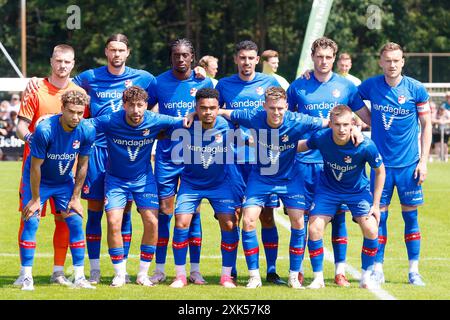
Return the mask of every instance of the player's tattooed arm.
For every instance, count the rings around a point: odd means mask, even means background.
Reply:
[[[39,193],[41,178],[41,166],[45,160],[33,157],[31,158],[30,175],[30,182],[32,197],[23,209],[22,212],[22,216],[24,220],[28,220],[34,213],[38,211],[40,215],[40,191]]]
[[[75,178],[75,183],[73,192],[65,213],[65,217],[69,215],[71,210],[83,217],[83,208],[81,204],[81,190],[85,180],[87,174],[88,162],[89,156],[83,156],[79,155],[78,158],[76,173]]]

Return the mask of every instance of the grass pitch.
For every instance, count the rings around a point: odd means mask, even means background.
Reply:
[[[201,265],[200,270],[209,284],[203,286],[189,285],[182,289],[173,289],[168,286],[175,275],[172,251],[169,246],[166,269],[168,276],[168,282],[147,289],[133,283],[117,289],[109,287],[114,271],[107,252],[105,217],[103,221],[103,233],[101,261],[103,280],[96,290],[74,290],[49,284],[53,261],[52,239],[54,227],[52,216],[48,215],[41,221],[37,236],[36,256],[33,271],[35,283],[35,292],[23,292],[12,285],[18,274],[20,266],[17,239],[17,231],[19,226],[18,201],[18,189],[20,178],[20,162],[0,162],[0,183],[2,190],[0,197],[0,297],[4,300],[173,300],[179,302],[190,300],[256,300],[260,303],[271,300],[360,300],[383,299],[387,297],[370,291],[358,289],[358,280],[347,273],[351,283],[351,288],[340,288],[334,285],[334,265],[329,261],[325,261],[324,266],[326,288],[319,290],[297,290],[263,283],[263,287],[256,290],[245,289],[247,274],[245,260],[240,243],[238,257],[238,289],[223,289],[219,284],[221,266],[220,245],[220,231],[209,204],[204,202],[202,214],[203,238]],[[435,163],[429,163],[429,175],[424,187],[426,205],[419,210],[419,216],[422,238],[420,270],[427,285],[423,288],[413,287],[407,283],[408,264],[403,236],[403,223],[397,196],[393,198],[388,221],[388,241],[384,268],[387,283],[383,287],[383,291],[388,297],[401,300],[450,300],[450,236],[448,231],[450,227],[450,163]],[[287,280],[289,264],[288,248],[289,231],[286,227],[287,218],[282,214],[277,214],[280,242],[277,270],[281,277]],[[347,216],[349,242],[347,263],[359,272],[362,237],[358,226]],[[133,236],[127,268],[134,282],[139,264],[139,245],[142,234],[141,219],[133,207]],[[305,285],[312,281],[312,272],[307,251],[305,257]],[[261,245],[260,252],[261,275],[265,276],[265,262],[264,251]],[[330,226],[327,230],[324,243],[327,248],[331,250]],[[68,252],[65,268],[68,276],[71,271],[71,256]],[[89,263],[86,255],[86,275],[89,275]],[[149,272],[155,270],[153,261]]]

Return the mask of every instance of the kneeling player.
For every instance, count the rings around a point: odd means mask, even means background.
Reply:
[[[62,114],[53,116],[43,122],[37,127],[31,143],[31,153],[25,164],[22,189],[24,229],[20,237],[20,250],[22,266],[24,273],[24,280],[22,284],[22,290],[34,290],[32,269],[36,245],[36,234],[40,219],[40,213],[44,204],[51,196],[54,200],[57,210],[61,211],[69,230],[69,244],[72,255],[74,270],[74,286],[79,288],[96,289],[85,279],[84,270],[85,240],[82,225],[83,209],[80,202],[81,188],[87,174],[88,161],[95,135],[94,128],[82,120],[85,107],[89,102],[89,98],[84,94],[78,91],[68,91],[62,95]],[[73,177],[72,168],[77,158],[77,167],[75,179]]]
[[[322,154],[324,161],[324,169],[321,173],[314,198],[310,214],[308,248],[315,279],[307,288],[315,289],[324,288],[323,267],[323,236],[326,225],[330,222],[339,207],[343,204],[348,205],[354,219],[360,226],[364,237],[361,255],[362,263],[362,275],[360,283],[361,288],[377,288],[377,284],[371,276],[378,246],[378,223],[380,215],[380,200],[385,178],[385,171],[381,156],[373,142],[367,138],[356,147],[351,140],[352,116],[352,110],[344,105],[338,105],[330,111],[330,129],[321,130],[313,135],[307,140],[299,141],[298,151],[304,152],[310,149],[318,149]],[[375,170],[375,188],[373,196],[370,192],[369,181],[365,172],[366,162]]]
[[[219,110],[219,94],[215,89],[203,88],[196,92],[196,120],[183,141],[183,151],[184,169],[181,175],[181,180],[175,212],[175,223],[173,240],[172,244],[176,271],[176,277],[170,287],[181,288],[187,285],[186,274],[186,258],[188,243],[188,236],[191,220],[202,199],[208,199],[212,206],[219,223],[221,231],[222,272],[220,281],[221,285],[227,288],[235,288],[236,284],[231,276],[232,268],[236,264],[239,234],[235,212],[236,208],[240,207],[243,194],[243,181],[239,179],[235,165],[226,163],[226,153],[233,155],[230,148],[232,139],[227,139],[230,128],[228,123],[223,117],[217,117]]]

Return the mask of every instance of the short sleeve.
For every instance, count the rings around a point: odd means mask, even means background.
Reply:
[[[376,168],[380,167],[382,163],[383,163],[382,158],[376,146],[373,142],[374,141],[369,140],[369,143],[367,144],[366,153],[366,160],[372,168]]]
[[[50,140],[50,132],[47,132],[49,131],[44,129],[48,127],[42,125],[38,125],[32,137],[32,141],[30,145],[31,149],[31,155],[36,158],[43,159],[45,159],[46,155],[47,148]]]

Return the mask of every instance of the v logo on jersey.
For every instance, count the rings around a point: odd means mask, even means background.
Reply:
[[[127,150],[129,157],[130,161],[133,162],[135,161],[139,152],[140,148],[141,147],[137,147],[134,152],[132,151],[131,147],[127,146]]]
[[[110,105],[113,112],[118,112],[121,108],[122,105],[120,101],[118,104],[118,106],[116,106],[114,105],[114,101],[110,101]]]
[[[63,167],[62,161],[59,161],[58,166],[59,172],[61,176],[65,175],[69,167],[71,162],[70,161]]]
[[[278,160],[280,155],[280,152],[278,151],[268,150],[268,156],[271,164],[275,164]]]
[[[341,181],[343,176],[343,171],[339,171],[339,173],[337,176],[335,170],[333,169],[330,170],[332,171],[334,176],[337,181]]]
[[[215,152],[208,153],[208,157],[206,160],[205,156],[205,152],[201,152],[200,155],[201,160],[202,164],[202,165],[205,170],[208,169],[212,162],[213,158],[213,157],[215,154]]]
[[[318,113],[319,113],[319,117],[322,119],[329,119],[330,114],[328,113],[326,117],[325,118],[321,110],[319,110]]]
[[[395,117],[393,114],[389,120],[388,121],[385,113],[382,113],[382,119],[385,130],[388,131],[390,128],[392,124]]]

